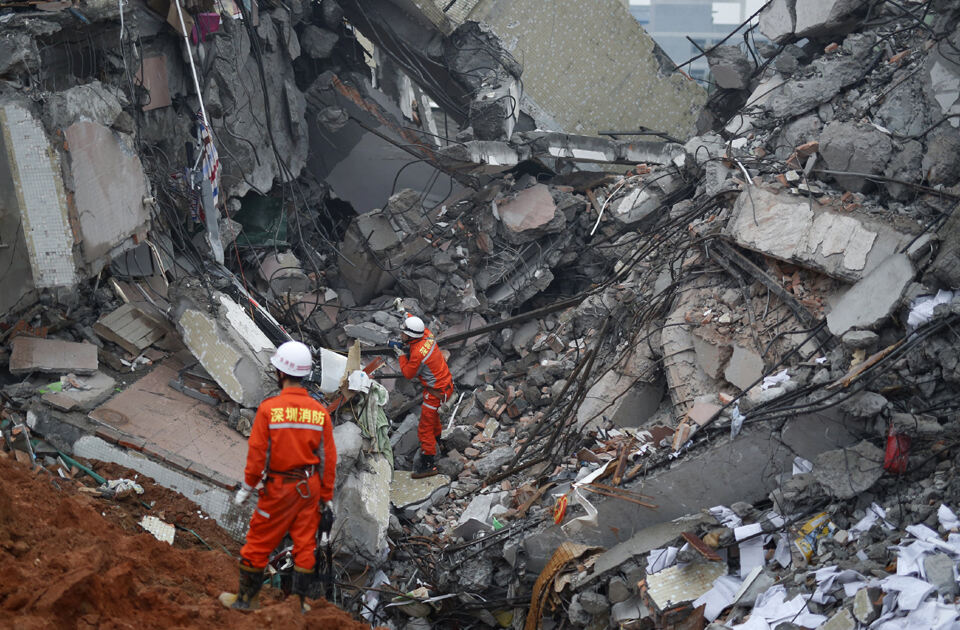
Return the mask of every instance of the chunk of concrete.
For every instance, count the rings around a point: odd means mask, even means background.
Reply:
[[[823,35],[834,31],[843,26],[849,18],[850,14],[865,4],[865,0],[798,0],[796,4],[796,16],[795,31],[798,36],[805,37]]]
[[[122,111],[121,104],[113,93],[105,89],[99,81],[95,80],[89,83],[76,86],[60,92],[53,92],[48,98],[46,110],[50,128],[64,129],[81,120],[92,122],[108,127],[112,126]]]
[[[615,576],[608,581],[607,590],[607,597],[609,601],[615,604],[628,600],[632,595],[630,588],[625,579],[620,576]]]
[[[721,378],[733,351],[731,345],[714,343],[701,337],[695,333],[693,336],[693,344],[697,359],[700,366],[707,375],[712,378]]]
[[[98,370],[97,346],[86,342],[78,343],[54,339],[43,339],[19,335],[11,343],[12,348],[9,363],[9,371],[15,375],[25,374],[33,372],[58,373],[93,374]]]
[[[739,90],[748,88],[751,75],[754,69],[753,65],[739,46],[718,46],[712,50],[708,56],[709,67],[717,86],[724,89],[734,89]]]
[[[813,475],[816,479],[831,496],[841,499],[850,499],[867,490],[883,475],[884,451],[865,440],[850,448],[832,450],[819,454],[814,461]]]
[[[303,293],[309,290],[310,282],[300,263],[299,259],[291,252],[268,253],[260,263],[259,270],[260,275],[268,284],[273,293],[279,296],[291,293]]]
[[[394,471],[393,479],[390,485],[390,501],[396,507],[401,509],[411,505],[421,504],[432,496],[438,489],[448,487],[451,479],[445,475],[436,475],[421,479],[413,479],[410,471]]]
[[[891,416],[891,422],[895,430],[910,435],[928,437],[937,436],[944,432],[944,427],[939,423],[935,417],[921,414],[899,413],[893,413]]]
[[[874,392],[864,391],[849,398],[840,404],[840,408],[845,412],[856,418],[872,418],[882,413],[889,403],[885,397],[880,394]]]
[[[356,557],[353,562],[362,566],[366,561],[376,561],[386,545],[386,537],[390,516],[390,483],[392,470],[388,461],[382,456],[376,455],[367,460],[365,469],[349,475],[337,492],[335,502],[336,517],[332,534],[333,539],[341,541],[341,549]]]
[[[893,313],[907,287],[913,279],[915,273],[912,263],[905,254],[895,254],[886,259],[880,265],[847,291],[833,306],[827,316],[827,324],[831,333],[840,337],[854,328],[867,329],[878,325]]]
[[[360,454],[363,443],[363,438],[361,429],[356,423],[348,421],[334,427],[333,432],[337,453],[337,474],[339,475],[353,468]]]
[[[560,232],[564,228],[566,221],[565,216],[557,211],[557,207],[547,186],[542,184],[537,184],[522,191],[512,198],[500,201],[497,206],[497,211],[504,226],[507,240],[518,243],[532,240],[544,234]]]
[[[193,290],[171,287],[171,297],[174,303],[174,320],[185,345],[222,389],[236,402],[245,407],[254,408],[276,387],[272,379],[273,369],[268,360],[276,350],[274,345],[240,306],[223,293],[213,292],[213,304],[203,305],[206,297]]]
[[[753,187],[738,197],[725,232],[742,246],[782,260],[815,269],[833,277],[854,282],[870,272],[909,241],[912,236],[894,230],[887,225],[865,216],[838,213],[821,208],[807,200],[784,193],[777,193],[758,187]]]
[[[742,390],[746,390],[756,383],[762,377],[765,368],[762,358],[755,352],[738,344],[734,346],[732,355],[724,372],[724,378],[729,382]]]
[[[951,557],[946,554],[938,552],[925,556],[923,561],[926,580],[936,588],[938,593],[948,599],[953,599],[958,593],[958,586],[956,577],[955,563]]]
[[[824,128],[820,138],[820,154],[824,161],[828,170],[864,174],[862,175],[831,175],[839,185],[854,192],[871,190],[874,185],[866,176],[882,174],[893,152],[893,145],[887,136],[873,127],[861,126],[851,123],[833,121]]]
[[[796,0],[772,0],[763,10],[759,17],[759,28],[762,34],[777,43],[783,43],[792,38],[796,22]]]
[[[514,451],[512,447],[508,446],[503,446],[494,450],[476,462],[477,471],[480,476],[485,477],[490,474],[499,470],[500,467],[511,461],[514,456]]]
[[[858,590],[854,598],[853,607],[853,615],[859,622],[865,625],[869,625],[879,617],[880,613],[880,607],[877,603],[882,596],[882,591],[878,588],[874,587],[872,588],[864,587]]]
[[[854,350],[859,349],[869,350],[876,347],[879,336],[874,331],[860,330],[851,330],[843,334],[841,341],[847,347]]]
[[[506,495],[505,491],[476,495],[467,507],[461,514],[457,525],[452,533],[455,537],[472,538],[481,531],[492,531],[491,516],[496,506],[500,506]]]
[[[843,608],[832,616],[829,620],[819,626],[819,630],[856,630],[857,624],[853,616],[848,609]]]

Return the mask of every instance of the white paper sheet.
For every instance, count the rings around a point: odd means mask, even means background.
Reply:
[[[944,529],[949,530],[960,529],[960,521],[952,509],[945,504],[941,504],[938,511],[938,516],[940,524]]]
[[[722,611],[733,603],[735,596],[741,585],[741,580],[734,576],[720,576],[714,582],[712,588],[694,601],[692,605],[694,609],[705,603],[704,616],[707,620],[712,622],[719,616]]]
[[[898,592],[897,604],[900,609],[910,611],[917,609],[921,602],[935,590],[934,586],[923,580],[914,577],[897,575],[885,578],[879,582],[881,587],[885,592]]]

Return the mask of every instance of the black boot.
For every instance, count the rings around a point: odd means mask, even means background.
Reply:
[[[438,471],[435,464],[435,456],[421,453],[421,457],[410,477],[416,479],[424,478],[437,475]]]
[[[314,574],[312,570],[305,570],[298,567],[294,567],[294,572],[292,578],[292,582],[291,593],[297,595],[299,598],[302,614],[307,612],[312,609],[305,601],[310,588],[313,584],[314,579]]]
[[[236,594],[223,592],[219,597],[219,601],[224,607],[241,610],[255,610],[259,608],[258,597],[263,581],[263,570],[257,571],[251,571],[248,567],[240,566],[238,591]]]

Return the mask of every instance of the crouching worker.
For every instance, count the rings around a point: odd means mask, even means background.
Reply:
[[[325,407],[311,397],[300,381],[311,372],[312,362],[310,349],[300,342],[290,341],[280,346],[270,361],[275,368],[280,394],[262,401],[257,411],[248,444],[248,452],[242,487],[237,492],[234,502],[240,506],[262,478],[263,483],[241,554],[238,593],[221,593],[219,600],[225,607],[237,609],[254,609],[258,607],[258,597],[269,556],[289,531],[292,539],[295,566],[293,592],[299,595],[301,603],[315,567],[316,534],[321,518],[332,519],[329,503],[333,497],[337,455],[329,413]]]
[[[452,397],[454,390],[453,380],[445,359],[431,331],[426,328],[421,318],[408,314],[402,325],[401,332],[402,343],[394,341],[389,344],[396,354],[404,377],[409,380],[418,377],[423,387],[423,399],[418,427],[418,434],[421,450],[421,457],[411,478],[423,478],[437,474],[436,461],[438,440],[442,431],[439,413],[440,406]],[[403,346],[409,344],[409,352],[404,352]]]

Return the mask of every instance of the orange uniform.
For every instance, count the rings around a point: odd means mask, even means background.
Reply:
[[[294,560],[297,568],[312,572],[315,565],[315,534],[319,523],[320,503],[332,500],[337,456],[330,413],[302,387],[287,387],[278,395],[264,400],[258,408],[248,445],[248,451],[243,487],[251,491],[266,470],[267,477],[261,490],[244,546],[241,550],[242,563],[251,569],[261,570],[267,565],[269,557],[288,531],[294,542]]]
[[[436,441],[442,431],[438,410],[440,405],[451,397],[454,391],[453,380],[445,359],[429,329],[425,329],[422,338],[411,340],[409,355],[399,357],[399,363],[405,379],[412,380],[415,376],[419,379],[424,388],[420,419],[418,426],[418,435],[422,452],[427,455],[436,455]]]

